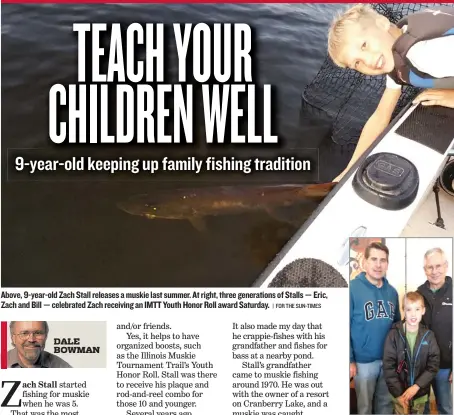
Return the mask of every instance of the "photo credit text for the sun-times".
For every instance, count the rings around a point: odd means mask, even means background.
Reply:
[[[330,414],[348,409],[348,398],[334,373],[348,373],[347,349],[348,345],[348,291],[343,289],[306,289],[293,290],[154,290],[10,290],[2,292],[2,344],[10,350],[10,322],[29,321],[34,318],[48,323],[49,331],[43,350],[71,364],[71,368],[41,371],[2,370],[1,400],[3,413],[14,415],[92,415],[94,410],[123,415],[197,415],[213,413],[235,415],[281,415]]]

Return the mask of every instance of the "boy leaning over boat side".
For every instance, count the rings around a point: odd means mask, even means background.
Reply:
[[[386,88],[377,108],[364,126],[354,153],[346,169],[333,181],[338,182],[388,125],[401,94],[401,85],[411,85],[422,88],[428,88],[413,101],[424,105],[438,105],[454,108],[454,51],[454,8],[429,8],[410,15],[394,25],[386,17],[381,15],[368,5],[358,4],[333,20],[328,36],[328,52],[334,63],[340,67],[353,69],[363,74],[372,76],[386,74]]]
[[[421,322],[422,317],[425,312],[424,299],[418,292],[409,292],[404,297],[403,306],[405,318],[403,322],[395,323],[389,333],[385,342],[383,360],[383,368],[385,380],[393,399],[394,413],[399,414],[423,414],[429,396],[430,386],[439,369],[440,359],[440,351],[433,332],[425,327]]]

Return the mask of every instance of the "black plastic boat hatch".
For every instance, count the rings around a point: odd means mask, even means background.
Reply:
[[[454,159],[448,162],[443,169],[443,170],[439,179],[441,188],[447,193],[451,195],[452,196],[454,196]]]
[[[416,198],[419,186],[419,175],[416,166],[408,160],[398,155],[384,152],[374,154],[368,157],[358,169],[353,179],[353,187],[358,196],[372,205],[388,210],[400,210],[409,206]]]

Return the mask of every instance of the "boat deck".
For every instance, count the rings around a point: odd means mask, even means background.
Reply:
[[[402,237],[454,237],[454,197],[446,193],[444,190],[440,189],[439,196],[441,215],[444,222],[444,229],[435,225],[438,216],[435,197],[435,193],[431,191],[425,200],[412,216],[401,234]]]

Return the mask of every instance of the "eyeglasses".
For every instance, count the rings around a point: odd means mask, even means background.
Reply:
[[[425,266],[424,269],[429,272],[433,272],[434,270],[438,272],[439,271],[447,264],[445,263],[441,264],[438,264],[434,266]]]
[[[23,340],[28,339],[30,336],[31,335],[36,338],[39,339],[45,338],[46,334],[44,331],[23,331],[15,334],[16,335]]]

